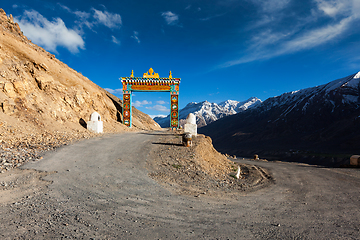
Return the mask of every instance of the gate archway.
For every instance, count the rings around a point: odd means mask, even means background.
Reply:
[[[122,77],[121,81],[123,85],[123,108],[122,112],[123,118],[123,124],[129,127],[132,127],[132,92],[170,92],[170,127],[173,129],[179,129],[179,111],[178,107],[179,95],[179,90],[180,78],[173,78],[170,70],[169,78],[160,78],[158,73],[155,73],[151,67],[149,71],[143,74],[143,77],[134,77],[133,69],[130,77]]]

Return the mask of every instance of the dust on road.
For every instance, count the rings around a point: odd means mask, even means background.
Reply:
[[[181,195],[160,184],[148,176],[147,162],[152,161],[150,153],[161,137],[156,134],[126,133],[118,135],[108,135],[79,142],[46,154],[42,160],[26,164],[23,168],[32,169],[33,177],[49,185],[34,188],[29,184],[31,191],[23,195],[18,195],[19,199],[3,202],[0,211],[0,218],[2,225],[1,235],[3,239],[38,239],[59,238],[112,239],[269,239],[358,239],[360,213],[358,209],[360,201],[360,178],[358,169],[331,169],[285,163],[241,161],[241,164],[253,164],[270,172],[276,183],[254,192],[242,192],[229,198],[225,196],[203,196]],[[44,176],[42,172],[53,173]]]

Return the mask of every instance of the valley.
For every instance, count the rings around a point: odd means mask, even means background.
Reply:
[[[350,156],[360,151],[359,145],[360,135],[360,91],[360,72],[348,76],[323,85],[291,92],[267,99],[256,107],[237,114],[220,119],[213,123],[199,129],[199,132],[210,136],[213,140],[215,148],[223,153],[247,157],[251,157],[255,154],[268,159],[278,159],[302,162],[327,166],[339,166],[348,164]]]

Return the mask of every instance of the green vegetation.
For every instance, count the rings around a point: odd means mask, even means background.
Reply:
[[[231,166],[231,167],[233,171],[237,171],[238,168],[236,166],[232,165]]]
[[[178,164],[172,164],[173,167],[177,169],[183,168],[182,167],[182,165]]]
[[[229,175],[235,179],[237,179],[237,177],[235,175],[231,174]]]

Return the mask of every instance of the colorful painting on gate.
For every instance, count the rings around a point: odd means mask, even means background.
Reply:
[[[130,77],[122,77],[121,81],[123,85],[123,122],[126,126],[131,127],[132,125],[132,109],[131,105],[132,99],[132,92],[140,91],[151,92],[170,92],[170,127],[173,129],[179,129],[179,111],[178,107],[180,78],[173,78],[170,70],[169,78],[160,78],[158,73],[155,73],[151,67],[149,71],[143,74],[143,77],[134,77],[134,72],[132,71]]]

